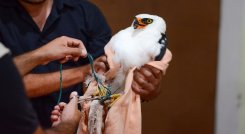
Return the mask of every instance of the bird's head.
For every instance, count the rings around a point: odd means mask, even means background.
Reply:
[[[132,24],[132,27],[135,29],[147,29],[145,28],[149,29],[154,30],[152,29],[156,30],[159,30],[163,33],[165,33],[166,29],[166,24],[164,20],[160,17],[155,15],[144,14],[140,14],[136,16]]]

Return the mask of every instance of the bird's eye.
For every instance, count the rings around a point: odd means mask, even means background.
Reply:
[[[150,24],[153,22],[153,19],[148,18],[144,18],[140,21],[142,21],[142,23],[147,24],[145,25]]]
[[[150,24],[154,21],[151,19],[147,19],[147,23]]]

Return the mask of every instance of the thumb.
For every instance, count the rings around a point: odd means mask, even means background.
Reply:
[[[82,53],[85,53],[84,50],[83,50],[79,48],[77,48],[67,47],[65,51],[66,56],[67,55],[71,55],[75,57],[78,57],[84,54]]]
[[[70,95],[70,102],[67,104],[71,106],[69,107],[74,107],[75,108],[76,107],[77,109],[78,97],[78,93],[74,91],[74,93],[73,91]]]

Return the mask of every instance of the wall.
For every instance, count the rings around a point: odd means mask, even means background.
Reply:
[[[242,48],[245,42],[242,38],[244,35],[243,31],[245,27],[243,19],[244,19],[244,0],[222,0],[221,20],[220,35],[219,54],[218,81],[217,88],[216,127],[216,134],[239,134],[239,111],[241,112],[241,118],[245,112],[245,100],[244,98],[245,94],[242,90],[242,75],[242,64],[242,60],[244,63],[244,59],[242,56]],[[242,119],[240,118],[240,134],[245,134],[244,127],[245,123],[244,122],[244,114]],[[241,90],[244,94],[240,94]],[[243,70],[244,73],[244,67]]]
[[[242,2],[242,13],[241,11],[242,17],[242,29],[241,40],[242,38],[241,45],[240,43],[241,48],[239,52],[241,53],[241,57],[239,57],[241,64],[241,70],[239,74],[239,90],[241,94],[240,96],[241,96],[240,104],[239,115],[240,117],[238,133],[241,134],[245,134],[245,103],[245,38],[242,37],[245,37],[245,19],[244,15],[245,11],[245,3],[243,0]]]
[[[162,93],[156,100],[143,104],[143,134],[213,134],[214,130],[214,117],[216,77],[217,52],[219,21],[219,0],[164,0],[92,0],[103,12],[113,30],[114,33],[130,25],[135,15],[141,13],[145,13],[156,14],[165,18],[167,25],[167,32],[169,43],[169,47],[173,54],[173,59],[166,76],[163,78],[162,85]]]

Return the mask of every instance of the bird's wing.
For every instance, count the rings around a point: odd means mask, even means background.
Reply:
[[[155,57],[155,61],[160,61],[162,59],[166,52],[167,46],[168,45],[167,38],[165,33],[161,33],[162,36],[161,37],[158,43],[162,45],[162,47],[160,51],[160,54],[159,55]]]

